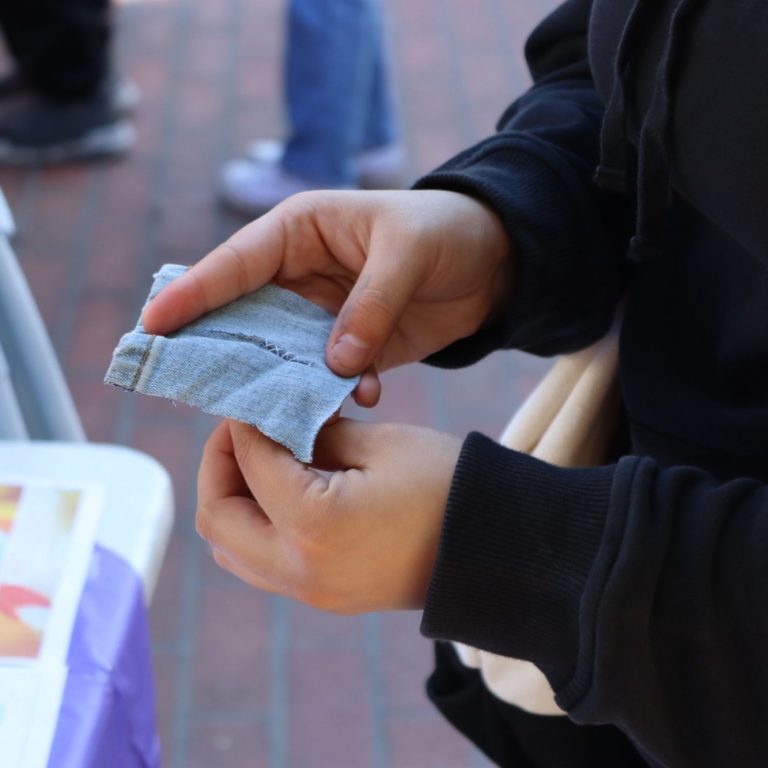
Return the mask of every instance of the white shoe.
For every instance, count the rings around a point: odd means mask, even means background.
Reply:
[[[358,182],[364,189],[393,189],[402,188],[404,184],[405,156],[404,147],[398,143],[392,143],[363,151],[357,157]]]
[[[223,200],[229,205],[251,216],[260,216],[291,195],[301,192],[315,189],[326,188],[322,184],[291,174],[283,170],[278,159],[260,160],[250,158],[228,161],[222,169],[220,179],[220,193]],[[354,188],[350,186],[337,186],[333,188]]]
[[[363,151],[356,157],[356,169],[359,186],[365,189],[388,189],[402,187],[402,179],[405,163],[405,152],[403,146],[397,142]],[[248,158],[260,162],[279,163],[284,153],[284,143],[278,140],[263,139],[255,141],[248,145],[245,153]]]
[[[114,78],[113,82],[111,86],[113,94],[114,103],[116,111],[121,115],[126,116],[130,115],[137,110],[141,102],[141,92],[137,84],[132,80],[124,76]]]

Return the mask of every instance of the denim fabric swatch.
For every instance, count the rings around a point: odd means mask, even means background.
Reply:
[[[105,378],[106,382],[130,391],[163,397],[195,406],[209,413],[247,423],[286,447],[302,462],[311,462],[316,434],[358,384],[359,377],[343,378],[334,374],[325,364],[325,347],[335,319],[330,314],[296,294],[273,285],[268,285],[206,315],[168,336],[148,335],[139,322],[134,330],[121,338]],[[163,287],[186,270],[182,265],[164,265],[156,276],[148,300],[158,294]]]

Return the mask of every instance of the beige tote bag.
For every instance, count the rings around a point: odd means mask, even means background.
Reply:
[[[608,334],[596,344],[584,350],[559,358],[509,422],[500,439],[501,444],[509,448],[530,454],[546,462],[564,467],[593,466],[604,463],[616,433],[620,411],[620,398],[618,374],[618,337],[620,324],[618,319]],[[554,692],[542,672],[530,662],[496,655],[460,644],[453,644],[464,665],[480,670],[486,686],[500,699],[533,714],[544,715],[565,715],[554,701]]]

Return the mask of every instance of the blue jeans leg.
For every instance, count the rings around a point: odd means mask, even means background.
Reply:
[[[362,149],[387,143],[395,137],[394,120],[387,82],[381,13],[378,0],[290,0],[284,86],[290,130],[282,166],[289,172],[330,186],[349,185],[356,181],[354,158]]]
[[[390,84],[387,50],[384,40],[383,30],[379,25],[379,44],[374,52],[371,75],[369,83],[368,106],[363,134],[363,140],[360,149],[366,150],[393,143],[399,139],[398,123],[394,106]]]

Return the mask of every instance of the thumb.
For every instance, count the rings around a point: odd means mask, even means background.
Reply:
[[[383,432],[380,425],[346,418],[341,418],[321,430],[316,439],[314,450],[313,468],[325,471],[342,471],[352,469],[365,469],[374,453]]]
[[[421,279],[419,261],[415,259],[392,258],[371,253],[341,309],[328,342],[326,356],[329,367],[339,375],[346,376],[356,375],[370,366],[389,340],[418,287]]]

